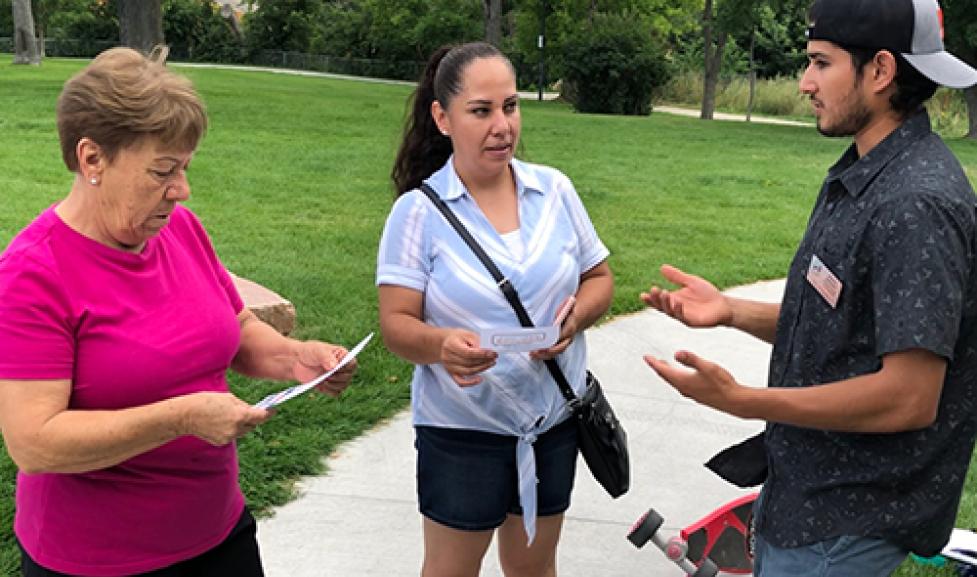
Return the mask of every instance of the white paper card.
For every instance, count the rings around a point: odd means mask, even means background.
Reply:
[[[553,326],[545,327],[518,328],[503,328],[483,330],[479,332],[481,348],[504,352],[526,352],[549,348],[556,344],[560,333],[560,327]]]
[[[254,405],[257,408],[267,409],[281,404],[306,392],[327,379],[347,364],[359,354],[371,340],[375,333],[371,332],[343,357],[335,367],[312,380],[305,383],[299,384],[269,395]]]
[[[567,316],[574,306],[576,299],[571,294],[561,306],[557,313],[554,325],[543,327],[528,327],[483,330],[479,332],[481,348],[503,352],[529,352],[549,348],[553,346],[558,342],[562,325]]]

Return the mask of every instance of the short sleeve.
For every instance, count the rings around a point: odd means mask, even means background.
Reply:
[[[966,290],[974,263],[973,244],[975,231],[973,207],[954,206],[946,200],[923,195],[887,202],[879,208],[871,223],[868,246],[876,252],[872,261],[872,287],[875,304],[876,339],[879,355],[915,348],[922,348],[951,360],[965,306]]]
[[[72,379],[75,348],[70,309],[63,287],[56,273],[21,253],[0,260],[0,379],[26,380]]]
[[[236,314],[240,314],[244,307],[244,303],[229,273],[217,255],[210,238],[199,219],[188,209],[181,207],[181,212],[186,215],[188,227],[193,239],[207,260],[207,262],[225,293],[232,308]]]
[[[401,196],[395,203],[387,219],[379,247],[376,280],[377,285],[395,285],[423,292],[426,288],[431,269],[430,244],[430,235],[428,229],[428,201],[415,191]]]
[[[240,314],[243,310],[245,306],[244,302],[237,289],[229,273],[223,265],[218,261],[219,268],[217,272],[221,284],[235,313]]]
[[[557,181],[557,188],[563,200],[573,225],[578,242],[578,260],[581,274],[585,273],[607,259],[610,253],[599,237],[595,228],[584,206],[571,181],[563,174]]]

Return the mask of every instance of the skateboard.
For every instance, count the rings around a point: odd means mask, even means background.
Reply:
[[[627,537],[636,547],[641,548],[650,541],[665,553],[666,557],[677,564],[691,577],[714,577],[720,571],[735,574],[751,574],[753,565],[751,525],[753,504],[758,494],[754,493],[739,498],[725,504],[691,525],[681,530],[678,536],[667,539],[657,533],[665,520],[652,508],[634,523]]]
[[[948,544],[941,551],[942,556],[957,562],[956,573],[962,577],[972,577],[977,576],[977,531],[958,528],[953,528]]]

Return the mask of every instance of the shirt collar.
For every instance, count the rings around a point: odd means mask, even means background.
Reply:
[[[453,154],[442,167],[425,180],[437,193],[442,200],[451,201],[469,193],[455,170],[453,164]],[[542,185],[538,175],[529,165],[514,158],[510,163],[516,182],[517,196],[521,196],[524,192],[532,192],[542,195],[545,189]]]
[[[827,180],[829,184],[837,180],[851,196],[858,197],[864,192],[882,169],[889,164],[891,160],[912,144],[931,133],[931,128],[928,112],[922,111],[911,116],[864,156],[858,159],[855,143],[850,146],[835,165],[829,169]]]
[[[538,173],[523,162],[515,159],[510,164],[514,173],[517,187],[517,193],[522,194],[525,192],[533,192],[541,195],[545,194],[545,188],[540,181]]]

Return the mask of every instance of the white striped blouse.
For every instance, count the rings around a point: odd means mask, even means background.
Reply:
[[[511,164],[517,187],[520,233],[524,249],[520,259],[515,256],[464,187],[450,160],[426,181],[450,207],[515,288],[535,325],[551,325],[561,302],[577,291],[581,275],[605,260],[609,253],[599,238],[570,180],[556,169],[513,160]],[[476,332],[491,327],[519,327],[518,319],[490,274],[423,192],[415,189],[399,196],[387,220],[379,248],[376,284],[406,287],[423,293],[423,320],[432,326],[462,328]],[[531,445],[535,438],[569,416],[564,400],[543,362],[530,359],[527,353],[500,353],[496,365],[480,375],[484,380],[477,386],[459,387],[439,363],[416,366],[412,383],[413,424],[468,429],[517,436],[524,442],[516,443],[521,467],[532,465],[530,473],[534,487],[535,473]],[[585,386],[586,342],[581,333],[557,359],[572,386],[580,394]],[[526,520],[535,517],[535,490],[531,496],[520,493]]]

